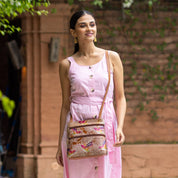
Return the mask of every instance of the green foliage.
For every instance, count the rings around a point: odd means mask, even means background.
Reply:
[[[135,117],[134,118],[133,117],[131,121],[132,121],[133,124],[135,122],[137,118]]]
[[[158,116],[156,111],[153,109],[150,111],[151,118],[155,121],[158,120]]]
[[[156,97],[153,99],[158,99],[159,101],[164,102],[167,95],[170,94],[176,95],[177,93],[176,86],[177,88],[176,81],[176,73],[178,65],[177,61],[176,63],[178,57],[174,54],[172,53],[171,52],[167,58],[167,60],[166,64],[162,65],[157,65],[149,63],[139,63],[132,59],[131,62],[130,66],[131,66],[130,78],[133,82],[133,86],[137,89],[137,92],[139,96],[140,101],[136,107],[137,108],[141,111],[143,111],[147,110],[146,106],[149,102],[148,96],[147,92],[143,92],[142,88],[146,83],[147,82],[151,82],[153,87],[152,88],[152,93],[151,95]],[[135,44],[129,42],[134,40],[138,46],[139,44],[143,54],[149,54],[149,51],[152,55],[153,50],[150,46],[146,46],[143,42],[146,35],[150,35],[164,39],[165,35],[165,30],[167,34],[168,33],[175,33],[172,30],[176,23],[175,19],[171,18],[166,18],[165,20],[169,25],[165,24],[165,22],[161,22],[164,23],[159,25],[163,26],[158,30],[151,29],[143,31],[142,34],[138,33],[133,34],[135,33],[132,31],[132,27],[133,27],[134,30],[134,26],[131,27],[126,30],[130,32],[126,34],[126,36],[129,46],[134,49]],[[158,55],[159,53],[166,54],[165,49],[166,48],[168,44],[166,43],[164,41],[155,46],[157,50]],[[150,117],[155,121],[159,119],[156,109],[150,109],[149,112]],[[140,73],[139,70],[143,70],[142,76],[141,78],[139,77]],[[139,37],[143,39],[142,40],[141,42],[139,39],[137,43],[136,41]],[[147,24],[152,19],[148,19],[148,20]],[[132,122],[136,120],[132,119]],[[177,47],[177,44],[174,45]]]
[[[161,44],[157,45],[157,49],[163,52],[165,47],[168,45],[164,42]]]
[[[138,102],[135,107],[134,105],[133,112],[146,112],[154,122],[160,118],[157,112],[157,108],[152,108],[149,104],[151,100],[156,100],[162,102],[166,102],[168,98],[167,95],[174,95],[177,100],[178,98],[177,96],[178,92],[176,79],[177,79],[178,58],[177,53],[173,53],[169,45],[173,45],[173,49],[178,47],[178,43],[176,42],[172,43],[166,42],[166,37],[171,34],[174,35],[176,34],[177,20],[175,17],[167,17],[158,22],[156,18],[157,16],[157,11],[150,13],[150,9],[147,10],[148,18],[142,19],[142,12],[139,12],[140,17],[135,18],[134,16],[133,9],[129,9],[128,11],[125,10],[126,19],[120,21],[119,27],[108,27],[108,24],[106,24],[107,27],[105,32],[107,33],[110,42],[110,46],[117,46],[117,44],[113,43],[118,34],[123,37],[121,44],[128,47],[130,52],[127,54],[128,58],[129,64],[126,64],[129,68],[127,72],[129,74],[125,77],[129,77],[125,82],[127,86],[127,80],[130,87],[130,80],[134,83],[132,85],[134,92],[127,93],[128,98],[133,98],[136,93]],[[149,58],[145,61],[147,55],[151,57],[151,56],[155,54],[155,60],[159,62],[152,63],[149,60]],[[143,25],[142,30],[138,30],[137,27]],[[161,58],[166,55],[169,54],[166,62],[166,58]],[[131,121],[135,122],[137,118],[133,117]],[[103,40],[100,36],[100,41],[103,42]],[[139,57],[143,55],[145,59]],[[158,1],[154,1],[154,3],[158,3]],[[121,51],[115,47],[117,51]],[[156,42],[153,40],[156,39]],[[131,56],[135,56],[134,58]]]
[[[68,0],[69,5],[72,5],[74,2],[74,0]]]
[[[149,8],[152,8],[154,4],[155,3],[159,2],[157,1],[159,0],[148,0],[148,4]]]
[[[135,0],[124,0],[123,3],[123,7],[126,8],[130,8],[134,1]]]
[[[96,6],[103,7],[103,0],[95,0],[91,3]]]
[[[0,89],[0,100],[2,103],[3,110],[7,113],[8,117],[11,117],[13,113],[13,111],[15,108],[15,102],[14,101],[9,99],[7,96],[3,95],[2,91]]]
[[[49,12],[45,10],[39,10],[36,8],[42,6],[46,7],[49,5],[49,1],[47,0],[38,0],[37,2],[34,0],[1,0],[0,3],[0,33],[1,35],[5,35],[6,33],[10,34],[16,31],[18,31],[18,33],[21,29],[20,28],[10,24],[10,20],[15,18],[25,12],[27,12],[31,14],[32,15],[36,14],[39,15],[45,14],[45,15]]]
[[[103,7],[103,3],[106,2],[110,1],[108,0],[93,0],[91,3],[92,5],[97,6],[101,8]],[[67,0],[68,4],[70,5],[74,4],[74,0]],[[84,0],[78,0],[79,2],[82,1],[86,1]]]

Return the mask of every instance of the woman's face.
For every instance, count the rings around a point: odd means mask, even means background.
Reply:
[[[85,41],[94,41],[97,32],[95,19],[90,15],[86,14],[84,15],[77,20],[77,22],[75,26],[75,30],[73,30],[72,35],[77,38],[79,42],[84,40]]]

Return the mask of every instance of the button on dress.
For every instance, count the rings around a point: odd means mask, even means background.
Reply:
[[[68,59],[70,63],[69,76],[70,83],[71,87],[71,94],[70,98],[71,102],[70,109],[70,113],[68,113],[66,120],[66,125],[64,131],[62,142],[62,149],[64,168],[64,178],[121,178],[122,169],[121,160],[121,147],[114,147],[113,145],[115,142],[116,136],[117,120],[113,104],[113,94],[114,88],[113,77],[113,73],[111,70],[111,79],[109,88],[107,96],[102,113],[102,117],[105,121],[105,130],[108,152],[106,156],[87,158],[82,159],[70,160],[67,157],[67,124],[70,119],[70,114],[72,114],[73,120],[81,121],[90,118],[97,118],[100,110],[108,81],[108,76],[106,58],[105,54],[102,59],[97,63],[93,65],[89,66],[83,66],[76,63],[73,57],[69,57]]]

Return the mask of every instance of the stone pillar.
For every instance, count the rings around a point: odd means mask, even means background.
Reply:
[[[71,8],[74,8],[66,4],[57,4],[49,6],[49,10],[56,7],[56,13],[45,16],[40,16],[42,17],[26,15],[22,17],[22,45],[25,52],[26,66],[22,71],[21,95],[22,94],[21,118],[22,136],[20,148],[20,154],[18,155],[17,168],[17,178],[37,178],[62,177],[62,169],[56,164],[55,156],[57,149],[59,130],[59,121],[61,102],[61,95],[58,70],[59,61],[57,62],[49,62],[50,41],[52,37],[56,37],[60,39],[59,60],[66,57],[73,49],[70,48],[72,41],[72,39],[69,34],[69,28],[68,24],[71,13]]]

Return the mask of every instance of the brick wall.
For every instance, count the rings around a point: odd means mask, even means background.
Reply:
[[[165,12],[161,11],[155,11],[154,13],[142,12],[133,12],[133,17],[126,17],[125,21],[120,20],[121,14],[119,11],[113,10],[108,11],[100,11],[96,12],[98,28],[98,46],[117,51],[120,55],[124,65],[125,77],[125,90],[127,101],[127,111],[124,130],[126,135],[126,142],[130,143],[155,142],[176,142],[178,139],[177,121],[178,115],[177,108],[178,110],[178,81],[177,83],[178,75],[177,69],[178,55],[178,23],[176,19],[178,17],[178,13],[174,11],[169,11]]]

